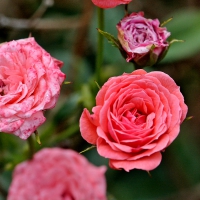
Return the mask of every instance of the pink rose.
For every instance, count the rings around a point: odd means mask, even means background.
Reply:
[[[179,133],[181,124],[185,118],[187,113],[187,107],[184,101],[184,99],[178,87],[171,77],[164,73],[156,71],[148,73],[143,70],[137,70],[129,74],[124,74],[121,76],[111,78],[105,83],[96,96],[96,106],[92,108],[93,114],[90,114],[85,108],[80,119],[80,130],[83,138],[88,142],[97,146],[98,153],[102,156],[110,159],[109,163],[111,168],[118,169],[122,168],[127,171],[135,168],[149,171],[157,167],[161,161],[161,152],[172,143]]]
[[[97,167],[89,163],[86,158],[76,152],[71,150],[67,150],[56,148],[47,148],[40,151],[35,154],[33,160],[24,162],[17,165],[14,171],[13,175],[13,179],[11,185],[9,189],[8,200],[106,200],[106,181],[104,175],[106,168],[105,166]]]
[[[93,3],[97,6],[101,8],[112,8],[117,6],[121,4],[127,4],[131,2],[133,0],[92,0]]]
[[[18,136],[22,139],[27,139],[40,125],[44,123],[45,119],[43,114],[43,110],[49,109],[54,107],[58,98],[60,91],[60,87],[66,76],[60,71],[60,67],[64,64],[62,62],[54,58],[37,44],[33,38],[28,38],[4,43],[0,45],[0,132],[12,133]]]
[[[133,13],[128,16],[124,18],[117,24],[118,34],[118,38],[124,50],[124,54],[126,58],[127,62],[131,61],[142,67],[145,66],[150,65],[150,66],[161,60],[164,56],[168,48],[169,44],[166,40],[170,35],[170,34],[165,27],[159,27],[160,23],[158,19],[153,20],[144,18],[144,12],[140,12],[138,13]]]

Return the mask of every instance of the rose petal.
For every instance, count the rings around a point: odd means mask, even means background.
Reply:
[[[97,150],[100,155],[106,158],[115,159],[121,160],[122,159],[126,159],[130,157],[130,155],[124,152],[120,151],[113,150],[105,141],[106,140],[104,140],[100,138],[98,138],[97,143]]]
[[[20,127],[19,129],[14,132],[14,134],[18,136],[22,139],[26,139],[33,133],[34,133],[38,126],[39,126],[45,122],[46,118],[44,117],[42,112],[38,112],[34,114],[29,118],[28,117]]]
[[[116,169],[123,169],[128,172],[133,169],[139,169],[149,171],[154,169],[160,164],[162,156],[161,157],[161,153],[158,152],[149,156],[147,156],[137,160],[130,160],[132,161],[126,160],[113,160],[111,159],[109,163],[110,167]]]
[[[80,121],[80,131],[83,138],[89,143],[97,145],[96,144],[96,142],[98,137],[96,131],[96,127],[93,123],[93,119],[90,114],[88,110],[86,109],[85,108],[81,116]]]
[[[127,4],[131,2],[131,0],[108,0],[110,1],[106,0],[92,0],[93,3],[97,6],[103,8],[112,8],[117,6],[118,5],[123,4]]]

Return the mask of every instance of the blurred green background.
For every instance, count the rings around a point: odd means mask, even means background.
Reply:
[[[107,189],[110,200],[170,200],[174,199],[189,200],[200,200],[200,194],[200,72],[200,0],[134,0],[129,6],[129,12],[144,11],[147,18],[157,18],[162,22],[172,17],[174,19],[166,25],[171,34],[170,38],[184,40],[184,43],[174,43],[163,61],[155,66],[146,68],[147,71],[157,70],[166,72],[180,85],[185,101],[189,108],[188,117],[193,116],[192,120],[187,120],[182,124],[180,133],[176,140],[165,150],[160,166],[151,172],[151,177],[146,171],[134,170],[128,173],[122,170],[116,171],[108,168],[106,175],[107,181]],[[84,107],[90,108],[94,105],[94,101],[97,88],[94,82],[94,73],[96,52],[97,34],[96,7],[88,0],[14,0],[0,0],[0,42],[14,40],[28,37],[30,33],[41,46],[58,59],[65,61],[62,71],[66,73],[66,80],[72,84],[63,85],[60,98],[55,108],[46,112],[47,121],[38,129],[42,144],[40,147],[35,141],[35,149],[58,146],[64,148],[70,148],[79,152],[90,146],[81,138],[78,124],[80,115]],[[1,133],[0,138],[0,200],[6,199],[6,195],[11,179],[13,169],[16,164],[28,158],[28,142],[20,140],[17,136]],[[118,50],[111,46],[105,39],[104,63],[102,76],[105,82],[111,76],[120,75],[124,72],[131,72],[133,68],[132,64],[126,62],[121,56]],[[124,5],[105,10],[105,30],[117,37],[116,25],[124,15]],[[94,165],[107,165],[108,161],[97,154],[95,149],[83,153]]]

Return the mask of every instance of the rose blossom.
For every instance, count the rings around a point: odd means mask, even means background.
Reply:
[[[122,46],[127,62],[131,61],[142,67],[148,65],[152,65],[161,60],[164,56],[170,44],[166,40],[170,35],[170,34],[165,27],[159,27],[160,23],[158,19],[148,19],[144,18],[144,12],[140,12],[138,13],[133,13],[128,16],[124,18],[117,24],[118,34],[118,38]]]
[[[80,130],[83,138],[88,142],[97,146],[98,153],[102,156],[110,159],[109,166],[117,170],[122,168],[127,171],[135,168],[145,170],[151,170],[157,167],[161,161],[161,152],[172,143],[179,133],[180,129],[180,125],[186,117],[187,109],[184,99],[178,87],[172,78],[165,73],[156,71],[148,73],[143,70],[137,70],[129,74],[124,74],[121,76],[111,78],[105,83],[96,96],[96,106],[92,108],[93,114],[90,114],[85,108],[80,119]]]
[[[72,150],[67,150],[56,148],[46,148],[36,153],[31,161],[27,161],[17,165],[14,171],[13,175],[13,179],[11,185],[9,189],[8,200],[76,200],[106,200],[106,182],[104,174],[106,170],[106,166],[97,167],[88,162],[85,157],[76,152]]]
[[[49,109],[54,107],[58,98],[60,91],[60,87],[66,76],[60,71],[60,67],[64,64],[62,62],[54,58],[37,44],[33,38],[29,38],[0,44],[0,132],[12,133],[18,136],[22,139],[26,139],[45,121],[45,117],[43,115],[43,110]]]
[[[131,0],[92,0],[93,3],[97,6],[103,8],[112,8],[117,6],[121,4],[127,4],[131,2]]]

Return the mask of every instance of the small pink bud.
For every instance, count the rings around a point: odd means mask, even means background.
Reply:
[[[117,24],[118,34],[118,38],[124,50],[125,51],[121,53],[125,56],[127,62],[132,62],[141,67],[148,66],[152,66],[163,58],[169,46],[167,39],[170,35],[170,32],[167,31],[165,27],[160,27],[160,23],[158,19],[153,19],[155,20],[145,18],[143,11],[138,13],[133,13],[124,18]]]

